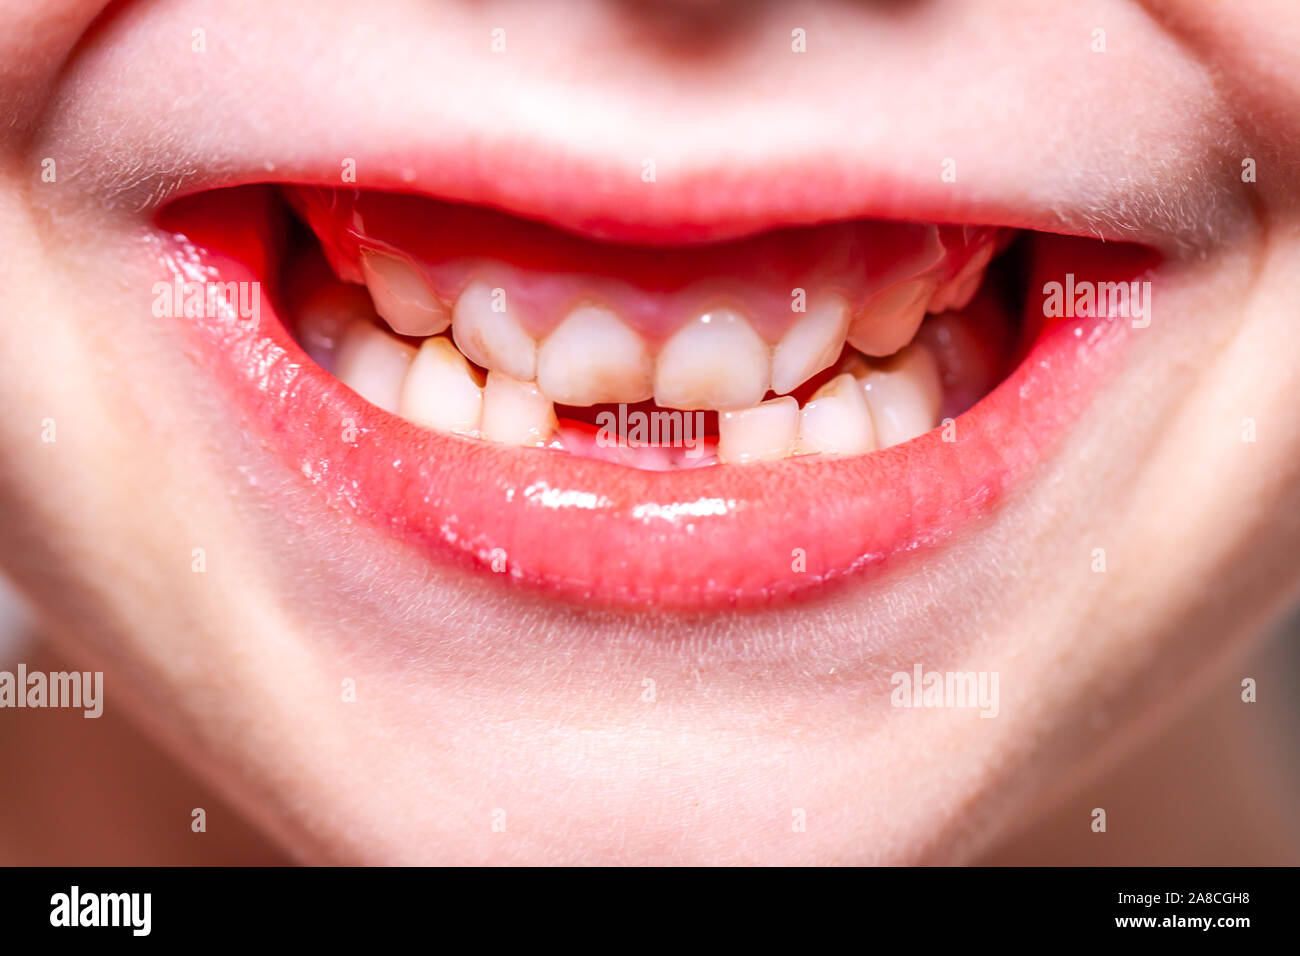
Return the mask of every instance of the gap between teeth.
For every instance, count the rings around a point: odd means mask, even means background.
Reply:
[[[848,351],[836,367],[840,373],[820,388],[801,408],[793,397],[783,396],[719,413],[717,457],[723,463],[744,464],[809,454],[856,455],[908,441],[937,426],[943,391],[936,361],[926,345],[915,341],[887,360],[871,360]],[[444,336],[427,338],[417,350],[364,319],[356,319],[344,330],[335,363],[337,377],[368,401],[434,431],[517,445],[544,447],[555,444],[560,428],[552,400],[536,385],[491,369],[484,378]]]
[[[655,351],[611,310],[595,304],[578,305],[539,344],[511,311],[502,290],[472,281],[449,311],[423,287],[413,266],[393,255],[367,254],[362,264],[376,312],[401,335],[425,338],[417,349],[367,318],[354,318],[340,334],[337,314],[328,315],[336,348],[326,364],[347,385],[374,404],[433,430],[518,445],[545,446],[556,443],[559,428],[553,404],[585,405],[653,400],[664,408],[719,411],[718,459],[732,464],[810,454],[855,455],[907,441],[936,427],[943,395],[936,360],[923,343],[912,341],[927,312],[962,307],[973,297],[994,250],[988,245],[946,282],[925,276],[900,282],[876,295],[855,317],[835,293],[816,294],[774,345],[763,340],[743,315],[729,307],[704,312],[674,331]],[[787,393],[837,362],[835,375],[801,407]],[[305,341],[319,339],[322,317],[308,309],[298,322]],[[770,390],[783,397],[764,401]]]

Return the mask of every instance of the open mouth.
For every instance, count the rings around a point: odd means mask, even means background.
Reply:
[[[439,560],[459,561],[555,596],[613,604],[692,608],[781,600],[812,594],[944,541],[987,514],[1044,457],[1109,366],[1106,358],[1131,327],[1150,323],[1142,280],[1156,259],[1143,247],[989,226],[858,219],[750,230],[741,235],[668,241],[573,231],[495,209],[394,192],[288,185],[255,185],[213,190],[175,201],[162,212],[165,309],[191,323],[252,426],[337,507],[383,525]]]
[[[655,470],[721,463],[742,464],[799,456],[864,454],[916,438],[987,391],[1015,334],[993,300],[981,304],[988,335],[976,336],[966,313],[1004,236],[997,231],[865,221],[769,231],[746,239],[692,246],[632,246],[596,241],[492,211],[413,197],[313,189],[290,194],[315,240],[300,243],[287,275],[295,337],[311,357],[372,404],[443,433],[543,448]],[[965,365],[937,363],[935,336],[966,342]],[[930,326],[929,345],[918,336],[926,315],[944,314]],[[332,276],[317,267],[322,249]]]

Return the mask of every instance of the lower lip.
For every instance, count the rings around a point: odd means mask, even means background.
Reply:
[[[859,457],[651,472],[550,452],[439,435],[370,405],[308,359],[264,300],[258,324],[231,314],[184,319],[198,339],[198,353],[249,423],[333,508],[365,518],[421,549],[432,560],[474,566],[488,575],[559,598],[617,606],[695,610],[790,601],[865,579],[899,560],[913,560],[989,514],[1015,485],[1030,477],[1056,437],[1074,420],[1126,338],[1129,322],[1096,318],[1061,321],[1044,330],[1017,369],[988,396],[950,425],[901,445]],[[264,239],[254,226],[219,211],[186,224],[190,242],[168,233],[160,257],[170,280],[251,282],[269,274]]]

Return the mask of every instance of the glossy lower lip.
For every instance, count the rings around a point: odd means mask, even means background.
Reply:
[[[239,412],[332,507],[375,523],[439,561],[458,562],[558,597],[616,605],[701,609],[782,601],[823,591],[936,547],[987,514],[1032,473],[1113,363],[1130,323],[1114,318],[1071,319],[1046,328],[1013,374],[955,422],[955,440],[946,441],[942,429],[868,456],[652,473],[536,449],[522,449],[431,433],[367,403],[307,358],[265,300],[257,326],[232,313],[187,320],[215,377],[228,389]],[[258,227],[215,212],[188,230],[190,242],[170,233],[161,238],[161,262],[170,275],[188,279],[250,282],[270,273]]]

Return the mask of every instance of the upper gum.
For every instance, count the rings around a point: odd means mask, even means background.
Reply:
[[[451,316],[462,293],[474,286],[501,290],[514,318],[539,345],[574,313],[588,307],[611,312],[643,339],[649,352],[654,357],[677,332],[701,316],[724,308],[741,316],[770,347],[775,347],[819,305],[831,298],[846,300],[841,287],[825,286],[802,289],[802,309],[791,308],[792,296],[770,296],[768,306],[755,308],[755,290],[743,290],[723,281],[710,292],[702,283],[677,293],[647,293],[625,285],[620,290],[614,280],[598,279],[580,285],[580,277],[554,277],[574,280],[575,289],[569,296],[552,300],[558,304],[541,310],[537,306],[537,295],[529,295],[529,286],[548,279],[521,278],[514,268],[501,263],[481,263],[475,268],[466,268],[453,293],[444,282],[434,292]],[[918,276],[907,276],[879,288],[847,307],[851,323],[887,299],[891,290],[916,280]],[[644,303],[651,295],[656,299],[648,308]]]
[[[311,197],[305,197],[310,219],[318,234],[334,229],[333,239],[325,243],[331,262],[344,280],[362,281],[358,263],[363,247],[397,253],[419,272],[450,315],[462,291],[475,281],[503,290],[513,316],[539,344],[578,307],[595,306],[609,310],[644,339],[652,356],[681,328],[700,315],[722,307],[741,314],[768,346],[775,346],[806,313],[791,309],[796,290],[802,289],[808,302],[833,293],[847,301],[851,318],[882,297],[886,289],[920,276],[933,276],[941,283],[956,276],[978,248],[994,240],[995,231],[894,223],[830,224],[816,251],[826,248],[828,262],[803,254],[813,264],[797,277],[766,274],[759,262],[746,274],[701,276],[675,289],[651,289],[618,276],[528,267],[482,255],[446,255],[438,262],[420,258],[421,229],[399,217],[396,226],[381,217],[348,212],[347,202],[363,203],[362,197],[344,201],[342,211],[311,214]],[[858,230],[896,240],[884,259],[878,249],[862,250]],[[411,235],[372,235],[361,231],[362,225],[376,231],[409,230]],[[727,255],[705,245],[698,252],[706,261]],[[457,248],[453,240],[440,238],[439,252]],[[912,246],[900,259],[897,246],[905,242]]]

